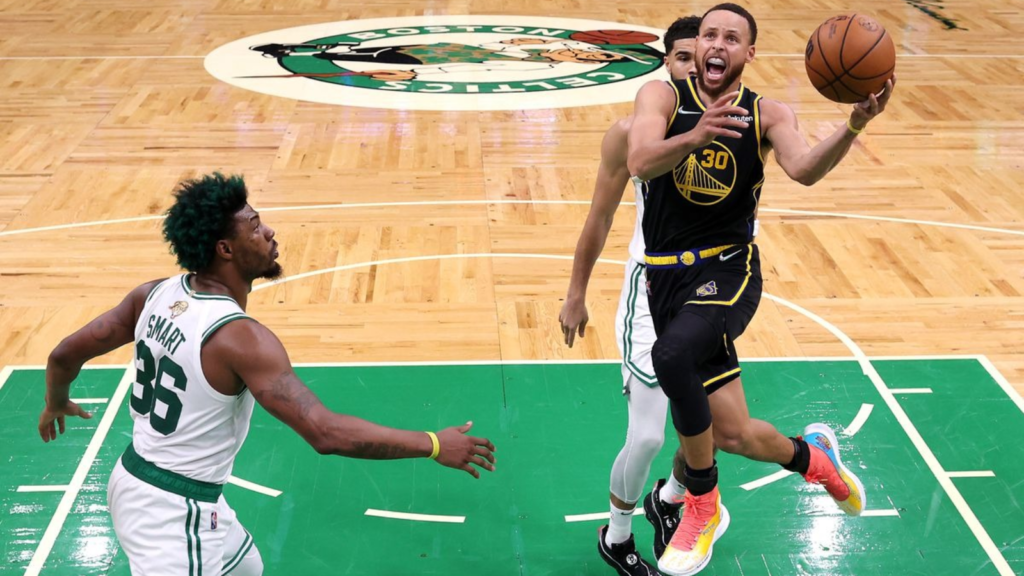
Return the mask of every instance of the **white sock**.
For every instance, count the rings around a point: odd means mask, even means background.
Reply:
[[[674,504],[682,501],[686,490],[685,486],[676,479],[673,472],[662,488],[660,489],[659,496],[663,503]]]
[[[610,516],[609,527],[606,533],[605,540],[605,544],[610,546],[624,542],[631,536],[631,524],[634,510],[624,510],[617,508],[613,503],[610,507]]]

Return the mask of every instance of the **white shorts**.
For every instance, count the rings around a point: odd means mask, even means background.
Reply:
[[[658,383],[654,372],[651,352],[656,339],[656,335],[647,297],[645,267],[630,258],[625,267],[625,276],[615,322],[618,348],[623,359],[622,372],[624,382],[628,380],[630,373],[647,386],[656,387]]]
[[[120,458],[110,476],[108,487],[108,504],[117,537],[129,560],[132,576],[217,576],[226,575],[237,567],[253,546],[253,539],[240,523],[222,495],[216,496],[216,502],[207,502],[166,491],[140,479],[127,471]]]

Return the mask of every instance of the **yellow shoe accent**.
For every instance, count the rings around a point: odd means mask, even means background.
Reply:
[[[702,497],[694,497],[687,492],[682,520],[666,550],[658,562],[658,570],[669,576],[690,576],[699,572],[706,567],[712,557],[713,545],[726,531],[731,520],[727,510],[721,503],[721,499],[717,489]]]

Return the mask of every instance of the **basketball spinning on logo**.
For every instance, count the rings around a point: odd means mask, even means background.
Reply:
[[[851,104],[867,100],[871,94],[878,95],[894,72],[896,59],[894,43],[890,34],[873,18],[860,14],[834,16],[820,25],[810,37],[805,51],[805,67],[812,84],[821,94],[832,101]]]

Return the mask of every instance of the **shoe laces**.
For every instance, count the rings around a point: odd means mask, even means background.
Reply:
[[[680,523],[669,544],[674,548],[686,551],[692,550],[702,532],[710,519],[715,513],[717,509],[717,491],[700,496],[694,496],[687,490],[683,500],[684,512]]]

